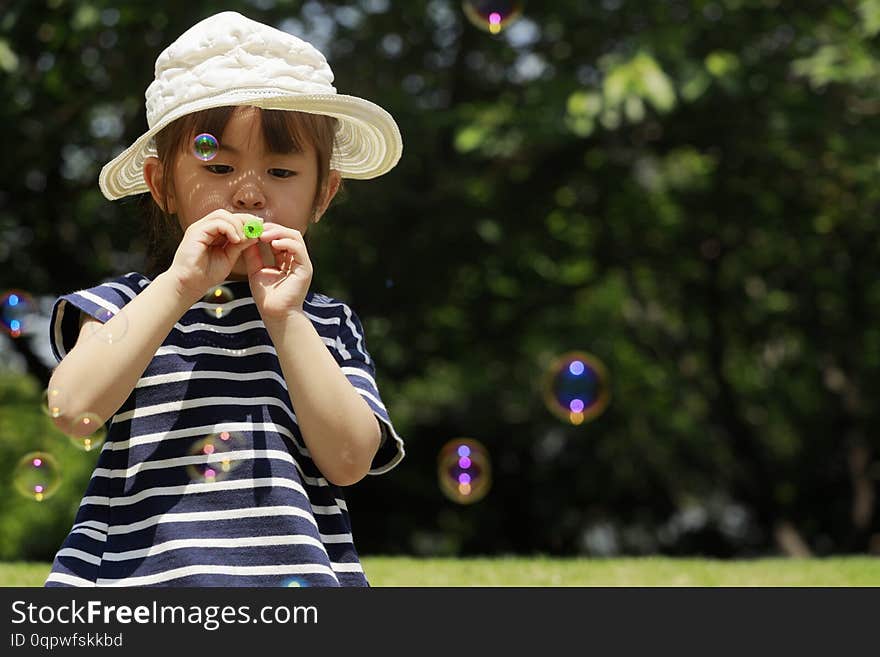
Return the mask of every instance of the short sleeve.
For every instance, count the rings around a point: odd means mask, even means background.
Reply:
[[[365,400],[379,421],[382,432],[382,442],[373,460],[369,474],[381,474],[390,470],[400,462],[405,454],[403,440],[395,430],[377,387],[374,362],[367,351],[364,331],[359,319],[349,306],[340,302],[341,311],[337,349],[340,359],[340,367],[347,378],[358,392]]]
[[[130,301],[149,283],[149,279],[137,273],[130,273],[125,276],[105,282],[97,286],[61,296],[56,301],[53,307],[49,327],[51,348],[56,359],[59,363],[75,345],[79,334],[80,316],[84,313],[100,322],[105,323],[118,313],[120,309]]]

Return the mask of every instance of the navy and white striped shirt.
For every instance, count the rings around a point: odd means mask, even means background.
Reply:
[[[55,558],[45,586],[368,586],[353,541],[351,524],[342,488],[327,481],[313,462],[299,430],[275,349],[257,310],[246,281],[225,282],[233,296],[221,318],[207,311],[217,306],[199,301],[175,324],[130,395],[110,421],[105,442],[72,527]],[[373,361],[366,350],[361,322],[345,303],[310,291],[303,308],[343,372],[380,420],[384,440],[371,466],[370,474],[385,473],[404,457],[403,441],[394,430],[377,388]],[[81,312],[106,321],[150,283],[150,279],[136,272],[60,298],[54,306],[50,328],[52,349],[59,362],[76,343]],[[221,455],[200,451],[198,442],[221,433],[234,437],[231,448],[222,455],[233,468],[221,473]],[[209,467],[223,476],[201,477]]]

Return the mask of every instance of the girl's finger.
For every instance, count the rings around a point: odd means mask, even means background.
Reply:
[[[248,277],[260,271],[265,266],[259,251],[258,243],[254,242],[244,248],[242,253]]]
[[[206,221],[200,228],[201,235],[205,238],[204,242],[210,246],[215,242],[217,237],[224,236],[228,242],[235,244],[242,240],[241,236],[236,232],[234,224],[221,218],[217,218]]]
[[[262,234],[259,239],[264,242],[268,242],[275,239],[288,238],[295,239],[304,243],[303,237],[300,231],[275,224],[264,224],[264,229]]]

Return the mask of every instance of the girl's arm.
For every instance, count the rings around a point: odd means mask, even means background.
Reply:
[[[380,444],[381,433],[378,421],[369,406],[348,380],[318,334],[309,318],[301,311],[295,311],[280,319],[264,319],[266,327],[275,346],[302,436],[315,463],[329,482],[341,486],[353,485],[366,475]]]
[[[95,426],[76,426],[75,419],[84,413],[95,413],[103,423],[114,414],[127,398],[159,348],[177,321],[195,301],[181,291],[175,279],[167,272],[160,275],[104,325],[90,318],[82,322],[76,344],[55,369],[48,388],[60,390],[65,400],[61,416],[53,420],[58,428],[70,435],[93,433]],[[111,332],[122,326],[121,322],[128,322],[125,334],[121,339],[110,342],[101,339],[101,331]]]
[[[158,349],[182,315],[211,288],[226,278],[243,250],[257,241],[243,236],[243,225],[252,215],[234,214],[221,209],[210,213],[187,228],[175,254],[171,267],[155,279],[114,317],[91,334],[92,322],[83,323],[76,344],[54,371],[48,387],[61,391],[65,402],[61,416],[54,420],[56,426],[69,435],[88,435],[94,431],[94,425],[77,426],[76,420],[82,413],[94,413],[105,423],[126,400]],[[124,337],[117,341],[101,340],[100,331],[114,331],[123,321],[128,323]]]

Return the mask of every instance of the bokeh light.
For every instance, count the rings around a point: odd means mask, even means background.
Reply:
[[[610,400],[610,389],[607,369],[599,359],[585,352],[573,351],[562,355],[551,364],[544,377],[543,386],[543,393],[545,404],[552,413],[565,422],[575,425],[579,425],[595,418],[604,411]]]
[[[25,498],[39,502],[43,501],[55,493],[61,482],[61,471],[55,458],[46,451],[36,451],[27,454],[19,460],[13,471],[12,480],[14,490]]]
[[[487,450],[478,441],[468,438],[458,438],[445,443],[438,456],[438,479],[441,490],[451,500],[459,504],[471,504],[483,499],[491,488],[491,465]]]
[[[505,30],[522,15],[524,2],[487,0],[466,0],[462,3],[464,13],[470,22],[477,27],[494,35],[498,34]]]

